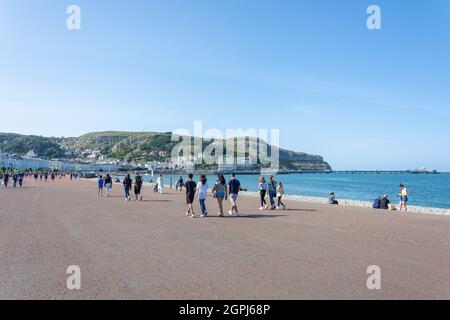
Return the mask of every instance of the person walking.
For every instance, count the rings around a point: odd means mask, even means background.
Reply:
[[[16,188],[17,186],[18,178],[18,174],[16,173],[14,173],[12,177],[13,181],[13,188]]]
[[[160,194],[164,193],[163,192],[164,182],[162,174],[160,174],[160,175],[157,179],[156,183],[158,188],[157,189]]]
[[[208,191],[208,186],[207,179],[205,175],[201,175],[200,181],[197,185],[198,196],[199,204],[201,212],[201,216],[202,218],[207,216],[208,212],[207,211],[206,205],[205,203]]]
[[[261,205],[260,210],[267,210],[268,208],[265,198],[267,193],[267,189],[268,187],[264,177],[262,176],[260,176],[258,182],[258,190],[260,195],[260,199]]]
[[[234,211],[236,213],[236,217],[240,216],[239,210],[237,204],[237,200],[240,189],[240,181],[236,178],[235,173],[231,173],[230,179],[228,183],[227,194],[229,195],[231,204],[231,208],[229,212],[230,215],[233,215]]]
[[[135,201],[142,201],[141,188],[142,190],[143,181],[142,176],[140,176],[139,174],[135,177],[134,186]]]
[[[2,179],[4,187],[7,188],[8,186],[9,178],[10,176],[8,172],[5,172],[3,175],[3,181]]]
[[[276,192],[277,186],[277,181],[276,183],[275,178],[272,174],[269,178],[268,189],[269,196],[270,202],[271,210],[273,210],[276,208],[275,203]]]
[[[110,197],[110,192],[112,188],[112,179],[110,175],[111,174],[107,174],[104,180],[104,184],[106,193],[107,193],[107,197]]]
[[[98,181],[98,197],[103,197],[103,190],[105,182],[105,181],[102,175],[100,175]]]
[[[22,188],[23,186],[24,177],[24,173],[22,172],[20,172],[18,177],[19,187]]]
[[[281,181],[278,184],[276,191],[277,201],[277,209],[281,209],[279,208],[282,207],[284,211],[286,209],[286,205],[282,202],[282,199],[285,194],[283,185]]]
[[[212,190],[213,194],[213,197],[217,199],[219,208],[219,211],[218,216],[223,218],[224,214],[223,205],[223,201],[227,199],[226,190],[226,181],[223,175],[224,174],[219,174],[214,186]]]
[[[409,192],[405,185],[404,186],[401,182],[400,185],[400,192],[399,196],[400,200],[400,211],[404,210],[406,213],[407,209],[407,205]]]
[[[125,194],[125,201],[130,201],[131,199],[130,195],[130,191],[132,187],[132,180],[129,174],[127,174],[123,182]]]
[[[184,183],[183,177],[181,176],[180,176],[177,182],[176,186],[176,190],[182,191]]]
[[[189,216],[193,218],[195,217],[195,215],[193,207],[193,203],[197,187],[196,183],[193,180],[193,175],[191,172],[188,176],[188,180],[185,185],[186,193],[186,203],[187,207],[186,216]]]

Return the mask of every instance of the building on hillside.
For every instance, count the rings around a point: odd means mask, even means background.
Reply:
[[[252,159],[249,157],[234,157],[232,163],[227,163],[226,158],[219,159],[219,162],[217,166],[217,170],[220,171],[229,172],[235,170],[240,170],[244,171],[247,170],[251,170],[253,167]]]
[[[24,156],[27,158],[37,158],[37,154],[33,151],[35,150],[31,150]]]

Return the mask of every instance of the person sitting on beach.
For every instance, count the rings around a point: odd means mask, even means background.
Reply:
[[[400,188],[401,190],[399,195],[400,201],[400,210],[401,212],[404,208],[405,213],[407,210],[408,194],[408,190],[401,182],[400,184]]]
[[[373,207],[375,209],[380,209],[381,197],[379,196],[374,200]]]
[[[388,196],[386,193],[383,198],[380,201],[380,209],[387,210],[389,209],[390,199],[389,201]]]
[[[103,190],[104,184],[104,180],[102,175],[100,175],[98,181],[98,197],[103,197]]]
[[[330,205],[337,205],[339,204],[335,197],[335,193],[333,192],[329,194],[328,200]]]

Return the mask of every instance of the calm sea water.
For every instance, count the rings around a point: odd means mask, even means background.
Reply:
[[[450,208],[450,173],[444,173],[435,175],[421,174],[397,173],[333,173],[331,174],[303,174],[277,175],[275,180],[283,182],[286,194],[291,195],[297,195],[321,197],[327,197],[330,192],[335,192],[338,199],[347,199],[354,200],[373,201],[377,196],[387,194],[389,195],[391,200],[397,201],[397,195],[399,192],[399,182],[405,184],[409,190],[409,204],[420,206],[440,208]],[[257,185],[258,175],[242,175],[237,177],[241,182],[242,186],[250,191],[257,191]],[[207,176],[211,185],[216,180],[216,176]],[[169,183],[169,178],[165,175],[165,183]],[[173,180],[174,185],[178,177],[174,176]],[[146,180],[152,178],[147,176]],[[155,176],[152,180],[156,180]]]

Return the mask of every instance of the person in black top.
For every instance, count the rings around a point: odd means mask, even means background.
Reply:
[[[197,184],[193,180],[193,174],[189,174],[188,176],[188,180],[185,185],[186,191],[186,200],[187,208],[186,215],[189,216],[189,214],[192,218],[195,216],[193,206],[194,199],[196,191]]]
[[[112,187],[112,179],[110,175],[111,174],[107,174],[104,180],[104,187],[107,194],[107,198],[108,197],[110,196],[110,192]]]
[[[381,199],[380,204],[380,209],[388,210],[387,209],[389,208],[390,200],[388,199],[388,195],[383,195],[385,196]]]
[[[19,173],[18,182],[19,182],[19,186],[21,187],[23,186],[24,174],[25,173]]]
[[[138,201],[138,196],[139,198],[139,200],[142,201],[141,188],[142,188],[143,180],[141,176],[139,175],[138,174],[135,178],[134,186],[135,200],[136,201]]]
[[[127,174],[123,182],[125,193],[125,197],[126,197],[125,201],[130,201],[130,191],[132,187],[132,180],[129,174]]]
[[[180,176],[178,182],[177,180],[176,188],[178,191],[178,187],[181,192],[184,184],[184,181],[182,177],[183,176]]]
[[[14,173],[12,177],[13,179],[13,188],[16,188],[18,179],[18,174],[16,173]]]
[[[9,173],[5,172],[3,175],[3,184],[5,188],[7,188],[9,180],[9,175],[10,177]]]

